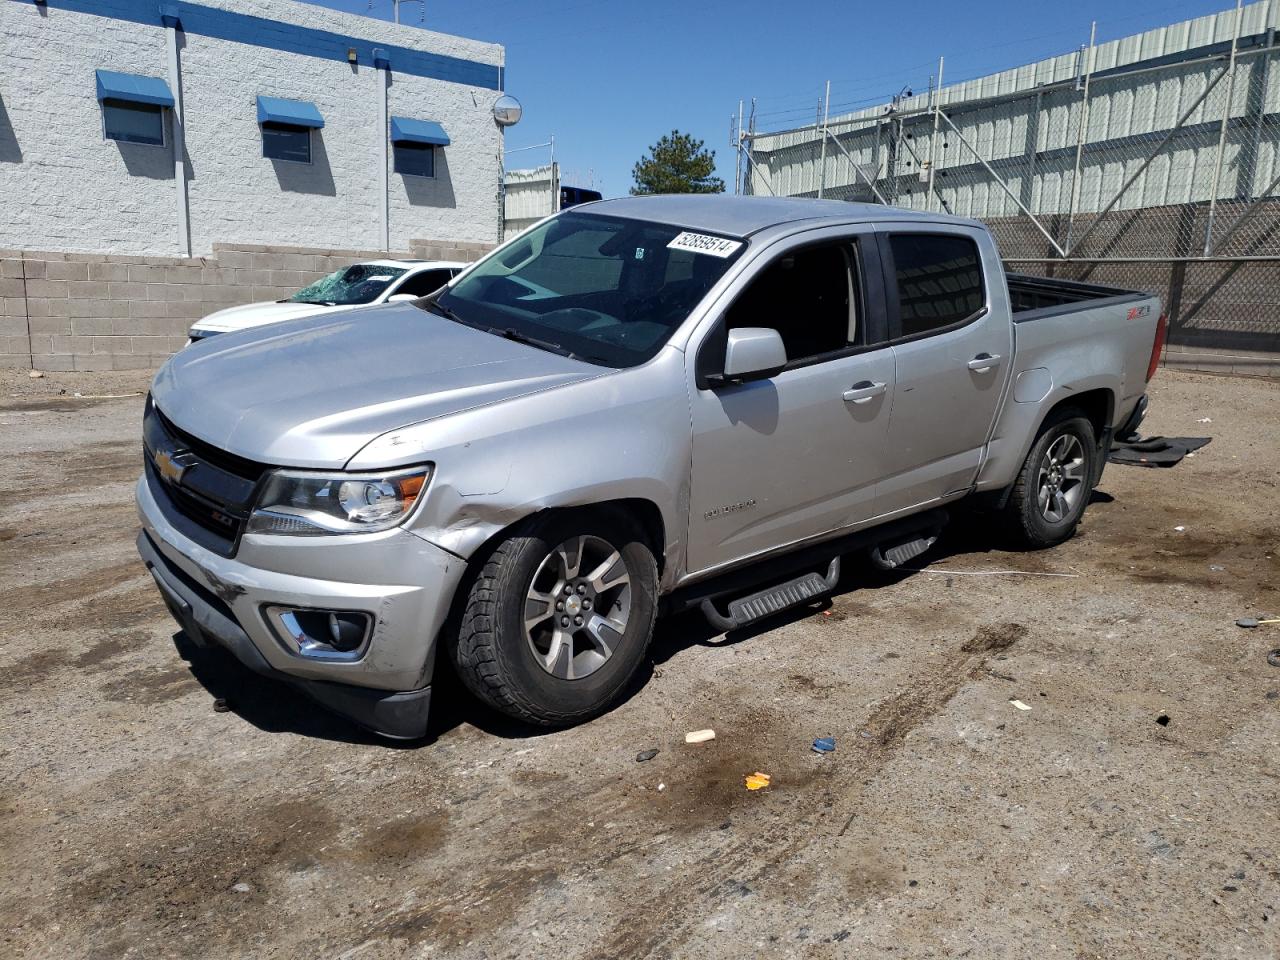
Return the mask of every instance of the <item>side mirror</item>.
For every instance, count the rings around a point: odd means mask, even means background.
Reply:
[[[386,302],[390,303],[399,302],[411,302],[421,298],[412,294],[400,293],[389,295]]]
[[[722,382],[744,382],[771,377],[782,370],[787,362],[785,346],[777,330],[770,328],[736,328],[727,332],[724,368]]]

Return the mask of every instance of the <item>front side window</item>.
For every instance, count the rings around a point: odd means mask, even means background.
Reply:
[[[394,172],[404,175],[433,178],[435,174],[435,147],[429,144],[409,143],[398,143],[393,145]]]
[[[105,100],[102,105],[106,138],[124,142],[154,145],[164,145],[164,123],[163,108],[156,105],[119,101]]]
[[[761,327],[776,329],[782,337],[789,364],[860,345],[859,320],[860,295],[857,288],[855,264],[856,246],[848,240],[789,252],[761,270],[726,313],[726,328]]]
[[[290,302],[319,304],[329,306],[367,304],[372,302],[394,281],[405,273],[407,269],[375,264],[357,264],[329,274],[289,298]]]
[[[307,127],[278,124],[265,124],[261,126],[263,141],[263,156],[270,159],[304,163],[311,163],[311,129]]]
[[[896,234],[889,238],[899,301],[900,337],[916,336],[963,322],[976,314],[986,304],[980,257],[976,243],[967,237],[939,234]]]
[[[460,322],[518,339],[538,341],[535,345],[613,367],[633,366],[653,357],[746,247],[746,242],[652,222],[568,212],[526,232],[505,249],[475,268],[439,296],[438,304]]]

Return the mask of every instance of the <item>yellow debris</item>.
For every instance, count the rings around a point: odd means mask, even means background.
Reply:
[[[748,790],[755,791],[769,786],[771,781],[771,775],[759,771],[745,777],[745,785]]]

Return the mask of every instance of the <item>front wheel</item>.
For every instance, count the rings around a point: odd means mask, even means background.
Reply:
[[[1090,498],[1098,450],[1091,422],[1077,411],[1067,410],[1047,422],[1027,455],[1005,510],[1011,532],[1021,545],[1037,549],[1060,544],[1073,535]]]
[[[653,554],[641,535],[622,516],[579,516],[536,518],[497,546],[472,584],[453,651],[458,674],[468,689],[487,704],[517,719],[545,726],[567,726],[601,713],[619,697],[642,661],[653,629],[657,606],[657,570]]]

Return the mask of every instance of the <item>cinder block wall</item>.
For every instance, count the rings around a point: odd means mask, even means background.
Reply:
[[[249,302],[282,299],[319,277],[356,261],[389,256],[371,251],[244,245],[215,245],[212,257],[175,258],[0,250],[0,367],[67,371],[154,369],[186,343],[186,332],[194,321],[216,310]],[[415,240],[410,256],[471,262],[493,247],[488,243]]]

